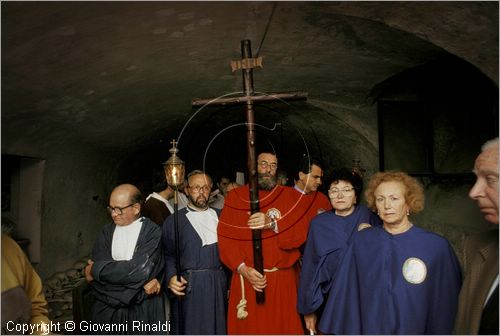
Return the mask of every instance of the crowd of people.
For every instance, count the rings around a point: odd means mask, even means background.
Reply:
[[[251,214],[249,185],[239,185],[226,178],[218,179],[215,192],[211,175],[197,169],[188,174],[183,190],[186,200],[175,217],[169,200],[174,192],[161,178],[144,203],[141,192],[133,185],[123,184],[116,187],[110,195],[108,209],[113,222],[104,226],[95,243],[92,256],[84,270],[93,295],[92,319],[95,323],[128,325],[119,333],[144,334],[166,334],[164,329],[135,329],[134,321],[152,325],[169,322],[169,334],[449,334],[498,334],[498,229],[468,237],[465,242],[463,268],[446,238],[417,226],[412,216],[424,209],[424,188],[417,179],[403,172],[378,172],[371,177],[364,192],[366,205],[361,204],[364,182],[358,171],[346,168],[335,169],[328,181],[328,197],[317,190],[324,180],[321,162],[307,156],[297,165],[293,187],[285,186],[286,178],[278,178],[278,157],[272,152],[261,152],[257,158],[259,210]],[[474,164],[475,183],[469,194],[489,222],[498,225],[498,145],[497,138],[485,143]],[[19,283],[29,296],[37,291],[39,281],[30,269],[25,284]],[[262,272],[256,266],[254,229],[261,232]],[[44,312],[39,292],[30,318],[40,320],[40,312]],[[4,245],[9,246],[2,236],[2,297],[4,293]]]

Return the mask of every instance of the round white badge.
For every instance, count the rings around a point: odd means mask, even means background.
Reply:
[[[281,219],[281,213],[279,209],[273,208],[271,208],[267,210],[266,215],[267,216],[272,219],[276,219],[277,220]]]
[[[425,279],[427,274],[427,269],[425,264],[420,258],[411,257],[406,260],[403,265],[402,270],[403,275],[406,281],[413,284],[418,284],[422,283]]]

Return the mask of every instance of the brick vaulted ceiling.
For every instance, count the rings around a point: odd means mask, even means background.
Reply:
[[[2,152],[30,152],[22,146],[28,142],[42,151],[54,146],[74,142],[114,151],[138,149],[162,137],[174,137],[193,113],[190,103],[193,98],[213,97],[241,90],[241,75],[230,71],[229,60],[240,58],[240,40],[251,39],[254,55],[258,50],[264,61],[264,68],[255,71],[255,90],[264,92],[305,90],[311,99],[351,104],[365,99],[376,85],[404,70],[450,54],[468,62],[498,85],[498,2],[245,2],[171,2],[167,1],[83,2],[22,2],[1,3],[2,69]]]

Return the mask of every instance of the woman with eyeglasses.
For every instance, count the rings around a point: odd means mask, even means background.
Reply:
[[[373,225],[381,225],[380,219],[365,206],[359,204],[363,184],[362,178],[356,173],[344,167],[333,172],[328,193],[333,210],[318,215],[311,222],[309,232],[305,247],[300,278],[297,309],[303,315],[306,327],[311,332],[317,333],[316,325],[331,284],[332,277],[336,269],[343,252],[349,243],[353,233]]]
[[[324,316],[328,315],[328,319],[322,319],[317,327],[323,332],[331,334],[452,334],[461,282],[460,266],[453,250],[447,240],[439,235],[415,226],[409,215],[417,213],[424,209],[424,195],[423,188],[417,180],[402,172],[384,172],[373,175],[365,194],[369,207],[377,211],[383,223],[382,227],[372,227],[355,234],[338,268],[324,310]]]

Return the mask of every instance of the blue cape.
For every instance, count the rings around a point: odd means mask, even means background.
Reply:
[[[445,238],[420,228],[414,226],[402,234],[392,235],[380,227],[373,227],[362,231],[355,235],[333,279],[333,284],[318,327],[323,333],[338,334],[451,334],[457,309],[458,297],[461,285],[461,275],[459,263],[451,246]]]

